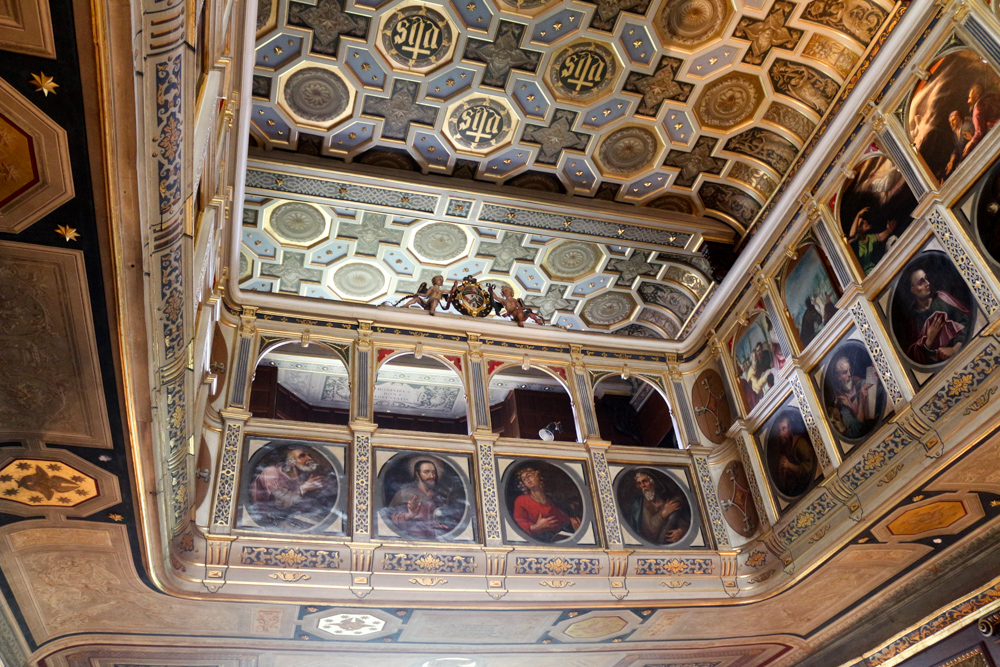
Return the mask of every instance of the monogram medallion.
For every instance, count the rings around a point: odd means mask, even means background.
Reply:
[[[546,74],[546,81],[558,99],[567,102],[590,102],[610,92],[619,69],[613,51],[605,45],[591,41],[581,41],[568,46],[557,54]]]
[[[497,98],[485,96],[474,96],[464,100],[451,108],[446,119],[447,136],[458,150],[486,154],[509,142],[513,134],[515,118],[506,102]]]
[[[397,9],[388,15],[381,26],[379,43],[380,49],[397,69],[419,72],[428,72],[449,59],[453,51],[454,43],[454,32],[446,17],[434,9],[420,5],[411,5]]]

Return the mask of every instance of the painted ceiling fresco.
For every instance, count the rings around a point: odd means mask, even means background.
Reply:
[[[455,3],[408,1],[390,6],[383,0],[259,0],[253,93],[252,144],[369,165],[471,179],[550,193],[566,193],[724,219],[739,232],[751,223],[795,159],[889,15],[890,4],[877,0],[791,2],[748,0],[738,9],[730,0],[609,0],[556,2],[551,0],[465,0]]]
[[[431,221],[281,200],[247,201],[243,223],[239,275],[242,289],[378,305],[395,303],[438,275],[444,276],[448,290],[455,281],[470,277],[500,287],[507,284],[548,322],[577,331],[609,332],[658,338],[676,338],[712,286],[710,263],[700,255],[679,250],[663,252],[452,223]]]

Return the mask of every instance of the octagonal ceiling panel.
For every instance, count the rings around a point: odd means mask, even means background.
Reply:
[[[713,217],[729,224],[737,234],[750,224],[793,165],[810,135],[835,101],[867,47],[889,19],[889,0],[858,0],[842,9],[820,0],[800,4],[779,0],[769,5],[725,0],[595,0],[475,0],[453,4],[437,0],[407,0],[390,8],[374,0],[264,0],[262,6],[254,82],[254,137],[263,147],[294,151],[378,167],[492,182],[516,199],[520,188],[544,186],[544,191]]]
[[[456,28],[443,12],[425,4],[413,3],[398,6],[383,17],[379,24],[379,37],[375,40],[378,49],[396,71],[427,73],[449,62],[454,54],[457,34]]]

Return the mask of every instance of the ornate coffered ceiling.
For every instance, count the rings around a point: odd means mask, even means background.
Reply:
[[[857,62],[888,17],[890,5],[881,0],[744,3],[737,6],[730,0],[600,0],[596,1],[474,0],[458,3],[368,0],[259,0],[251,135],[259,146],[392,169],[492,182],[516,197],[516,188],[614,201],[726,221],[738,234],[753,221],[841,90]]]
[[[702,256],[682,250],[660,251],[629,245],[606,245],[576,239],[417,218],[286,200],[254,197],[246,203],[240,250],[239,285],[246,290],[379,305],[395,303],[438,275],[444,276],[447,290],[455,280],[473,277],[482,282],[513,287],[515,294],[552,324],[579,331],[609,332],[658,338],[676,338],[712,286],[710,264]]]

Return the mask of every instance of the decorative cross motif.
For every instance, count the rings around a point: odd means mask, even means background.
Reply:
[[[488,257],[495,257],[492,270],[496,272],[508,271],[512,267],[515,260],[520,259],[534,261],[538,250],[524,247],[522,244],[525,239],[525,235],[506,231],[501,241],[497,243],[480,243],[478,255]]]
[[[548,290],[544,295],[533,295],[525,297],[525,304],[530,307],[537,308],[540,314],[548,320],[559,310],[570,312],[574,310],[579,301],[562,298],[566,288],[567,287],[558,285],[551,285]]]
[[[609,261],[607,265],[607,271],[620,272],[620,283],[630,284],[640,275],[654,276],[658,273],[660,266],[650,264],[647,260],[648,253],[637,249],[628,259],[616,258]]]
[[[751,47],[743,58],[743,62],[760,66],[767,57],[772,47],[790,50],[794,50],[803,34],[801,30],[789,28],[785,25],[795,8],[793,3],[780,0],[775,3],[765,19],[760,21],[745,17],[741,19],[733,33],[734,38],[750,41]]]
[[[677,82],[673,79],[682,63],[679,59],[663,56],[656,71],[653,75],[647,75],[636,72],[630,72],[623,87],[623,91],[641,94],[643,98],[636,111],[640,115],[655,117],[666,99],[686,102],[694,87],[690,84]]]
[[[723,159],[712,157],[711,153],[715,146],[717,140],[703,135],[698,140],[690,152],[671,150],[664,161],[664,166],[671,167],[676,167],[680,169],[680,173],[674,181],[674,185],[686,187],[691,187],[702,172],[716,175],[720,174],[727,161]]]
[[[520,45],[525,29],[525,25],[501,21],[494,42],[473,39],[469,39],[464,55],[466,59],[483,63],[487,66],[482,83],[487,86],[505,88],[507,80],[512,69],[518,69],[534,74],[543,55],[539,52],[522,49]]]
[[[576,113],[563,109],[557,109],[549,126],[527,125],[522,136],[522,141],[526,143],[536,143],[542,146],[535,160],[539,163],[556,165],[564,149],[585,152],[590,139],[590,135],[572,131],[571,129],[577,117]]]
[[[650,0],[583,0],[589,3],[596,4],[597,8],[590,25],[592,29],[608,32],[614,31],[616,21],[621,12],[626,11],[640,15],[644,15],[650,4]]]
[[[262,263],[260,272],[260,276],[280,278],[279,292],[299,293],[302,280],[317,283],[321,283],[323,270],[304,268],[305,254],[285,251],[283,255],[283,260],[280,264],[276,263]]]
[[[383,242],[398,246],[402,243],[403,231],[386,228],[389,216],[370,212],[365,212],[359,224],[349,223],[342,223],[339,227],[337,238],[357,239],[355,254],[377,256],[379,245]]]
[[[384,118],[381,136],[387,138],[405,140],[411,123],[433,126],[437,115],[437,109],[416,103],[419,83],[397,79],[394,83],[390,97],[386,98],[365,95],[363,103],[363,113]]]
[[[288,25],[311,28],[313,32],[311,51],[325,55],[336,57],[341,34],[363,38],[367,35],[370,19],[360,15],[345,13],[342,0],[320,0],[315,6],[297,2],[289,2]]]

